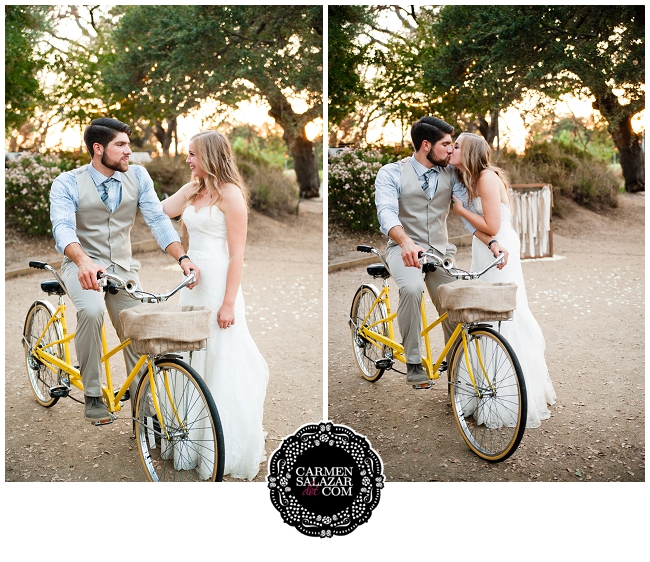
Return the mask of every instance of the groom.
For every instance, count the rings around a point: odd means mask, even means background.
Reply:
[[[101,332],[105,303],[112,323],[119,337],[124,339],[118,315],[121,310],[141,304],[121,291],[114,295],[101,293],[97,280],[97,272],[107,272],[134,281],[141,287],[137,274],[141,264],[132,257],[130,235],[138,208],[161,248],[177,260],[186,276],[194,269],[197,282],[201,271],[185,254],[179,238],[155,193],[152,180],[144,167],[129,165],[131,129],[128,125],[112,118],[101,118],[92,121],[84,133],[84,141],[91,157],[91,163],[60,175],[53,182],[50,194],[50,216],[57,250],[65,255],[61,269],[67,292],[77,310],[77,327],[75,342],[85,396],[85,419],[97,424],[108,423],[111,419],[108,409],[101,399]],[[128,374],[133,369],[139,358],[128,345],[123,351]],[[139,380],[137,376],[129,389],[133,405]]]
[[[421,361],[422,355],[420,349],[421,319],[420,310],[424,284],[439,314],[443,314],[437,291],[438,285],[456,280],[439,268],[423,277],[418,258],[419,252],[434,250],[441,256],[454,257],[456,246],[448,242],[447,219],[453,194],[467,202],[466,188],[455,177],[454,168],[447,166],[453,150],[452,135],[455,129],[441,119],[427,116],[415,123],[410,132],[415,151],[411,159],[382,166],[377,175],[375,201],[381,231],[389,237],[386,253],[386,259],[392,275],[399,287],[398,324],[402,336],[407,368],[407,383],[416,386],[430,383]],[[493,238],[477,230],[463,220],[467,229],[487,245]],[[442,322],[445,342],[452,336],[455,325],[448,320]],[[496,257],[502,251],[507,259],[507,251],[496,242],[489,247]]]

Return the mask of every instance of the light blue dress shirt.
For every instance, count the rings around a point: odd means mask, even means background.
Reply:
[[[399,206],[398,201],[401,194],[401,173],[399,161],[384,166],[379,170],[375,182],[375,200],[381,232],[386,235],[394,226],[402,226],[399,217]],[[477,212],[472,203],[468,204],[469,194],[465,186],[456,177],[455,168],[451,167],[452,173],[452,195],[456,196],[462,201],[465,208],[469,208],[473,212]],[[425,191],[429,200],[436,194],[440,170],[439,166],[434,166],[428,183],[428,187]],[[422,186],[424,182],[423,175],[431,169],[419,163],[414,156],[409,160]],[[468,232],[472,234],[477,230],[467,220],[461,217],[461,221]]]
[[[53,182],[50,194],[50,214],[57,251],[64,253],[65,248],[71,243],[79,243],[76,233],[76,213],[79,201],[79,192],[76,177],[73,170],[61,174]],[[134,171],[138,185],[138,206],[146,223],[149,227],[159,246],[164,250],[171,243],[181,241],[170,220],[164,213],[160,202],[155,192],[152,179],[144,167],[137,165],[130,165]],[[105,203],[108,209],[113,213],[122,200],[121,173],[117,170],[111,177],[114,181],[108,182],[108,197]],[[109,179],[89,164],[88,171],[96,186],[100,197],[104,192],[103,183]]]

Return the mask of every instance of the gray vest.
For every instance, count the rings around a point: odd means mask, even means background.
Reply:
[[[114,263],[127,270],[131,269],[132,259],[130,233],[135,221],[138,204],[138,183],[133,168],[121,173],[122,199],[115,212],[111,213],[103,203],[93,180],[87,170],[87,165],[74,170],[79,192],[79,201],[76,216],[76,234],[85,253],[95,261],[107,267]]]
[[[400,166],[401,174],[401,194],[398,201],[399,207],[399,219],[407,235],[417,244],[421,246],[426,250],[432,247],[442,254],[455,253],[455,246],[448,244],[448,235],[446,222],[450,207],[452,191],[452,173],[449,167],[439,169],[437,191],[430,201],[423,190],[413,167],[409,162],[401,162]],[[389,239],[388,247],[395,245],[395,242]]]

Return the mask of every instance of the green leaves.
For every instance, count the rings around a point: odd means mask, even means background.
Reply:
[[[38,43],[43,34],[48,28],[46,17],[49,6],[35,6],[5,5],[5,131],[18,128],[32,116],[38,104],[42,103],[45,99],[37,78],[38,72],[44,68],[46,64],[45,60],[37,54]]]

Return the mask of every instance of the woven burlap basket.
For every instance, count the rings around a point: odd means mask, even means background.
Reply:
[[[488,322],[510,320],[516,307],[516,297],[517,285],[513,283],[489,283],[479,280],[460,280],[438,286],[438,294],[442,308],[447,310],[449,319],[455,323]]]
[[[210,334],[210,324],[211,310],[206,306],[176,305],[165,304],[144,304],[124,310],[120,314],[120,320],[123,328],[124,336],[131,339],[131,347],[137,354],[156,355],[185,351],[196,351],[205,348]]]

